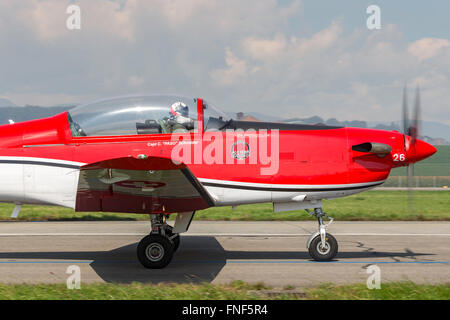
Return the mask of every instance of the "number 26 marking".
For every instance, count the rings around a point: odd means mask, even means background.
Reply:
[[[397,162],[400,161],[405,161],[406,157],[405,154],[393,154],[393,161]]]

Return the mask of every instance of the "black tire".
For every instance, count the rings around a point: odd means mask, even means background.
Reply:
[[[326,246],[325,250],[322,249],[321,238],[318,234],[311,242],[309,246],[309,253],[312,258],[317,261],[329,261],[333,259],[337,255],[338,251],[338,244],[336,239],[332,235],[327,233],[326,236]]]
[[[165,267],[171,262],[173,255],[173,243],[167,238],[158,234],[150,234],[142,239],[139,243],[137,249],[137,254],[138,258],[141,263],[145,268],[154,269],[160,269]]]

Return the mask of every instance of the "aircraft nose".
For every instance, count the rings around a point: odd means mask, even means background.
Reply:
[[[416,140],[416,144],[410,148],[410,162],[417,162],[427,158],[434,154],[437,150],[435,147],[428,143],[421,140]]]

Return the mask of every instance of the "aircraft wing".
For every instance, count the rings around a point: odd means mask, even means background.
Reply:
[[[149,157],[145,159],[138,159],[131,157],[123,157],[85,165],[80,168],[75,211],[93,211],[135,213],[165,213],[186,212],[204,209],[214,205],[213,199],[185,164],[174,164],[171,159],[155,157]]]

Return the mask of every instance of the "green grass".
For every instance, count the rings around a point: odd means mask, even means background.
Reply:
[[[414,191],[415,198],[414,203],[415,213],[411,213],[408,203],[408,191],[381,191],[377,190],[333,200],[324,200],[323,204],[325,212],[340,221],[369,221],[373,220],[378,221],[401,220],[413,221],[432,220],[450,220],[450,191]],[[234,210],[230,207],[215,207],[196,212],[195,220],[256,221],[266,221],[281,220],[286,221],[309,220],[313,218],[303,211],[273,213],[272,203],[237,206]],[[73,210],[59,207],[24,205],[19,216],[19,220],[30,221],[62,221],[127,220],[148,220],[148,215],[109,213],[78,213]],[[0,220],[12,220],[10,217],[14,204],[0,204]]]
[[[414,193],[415,197],[415,213],[410,212],[408,202],[408,191],[370,191],[364,193],[345,198],[323,201],[324,211],[333,217],[340,221],[346,221],[361,220],[365,221],[374,220],[382,221],[393,220],[450,220],[450,194],[446,191],[417,191]],[[199,212],[195,219],[212,220],[246,220],[250,221],[261,220],[265,221],[278,220],[292,221],[299,220],[308,220],[312,218],[303,211],[272,213],[272,204],[257,204],[237,207],[234,211],[230,207],[212,208]]]
[[[309,299],[332,300],[446,300],[450,299],[450,284],[441,284],[437,285],[425,284],[416,284],[412,282],[394,282],[392,283],[381,284],[381,288],[379,290],[375,289],[371,290],[367,289],[366,284],[348,285],[337,286],[329,284],[307,290],[307,296]]]
[[[155,285],[151,284],[136,283],[128,284],[109,284],[100,283],[96,284],[81,284],[81,289],[68,290],[65,284],[53,284],[49,285],[45,284],[34,285],[24,284],[17,285],[5,284],[0,284],[0,300],[83,300],[87,299],[94,300],[181,300],[185,299],[202,300],[241,300],[239,299],[251,300],[260,299],[263,295],[256,293],[260,286],[254,286],[241,283],[226,285],[213,285],[208,283],[200,284],[173,284],[167,283]]]
[[[0,300],[7,300],[141,300],[245,300],[266,299],[281,300],[293,299],[330,300],[373,300],[377,299],[384,300],[400,299],[405,300],[417,299],[426,300],[450,300],[450,284],[431,285],[427,284],[417,284],[410,282],[398,282],[382,284],[380,290],[370,290],[363,284],[337,286],[329,284],[322,285],[318,287],[300,289],[291,287],[276,291],[262,284],[251,285],[240,281],[236,281],[228,285],[213,285],[208,283],[198,284],[160,284],[156,285],[139,283],[125,284],[81,284],[81,290],[68,290],[65,284],[42,284],[36,285],[22,284],[18,285],[6,284],[0,284]]]

